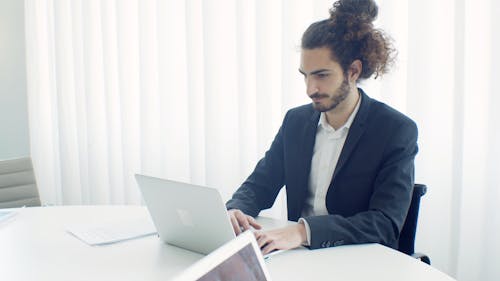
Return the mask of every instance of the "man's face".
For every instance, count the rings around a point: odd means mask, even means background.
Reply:
[[[301,65],[299,70],[304,76],[307,90],[307,95],[312,99],[314,108],[321,112],[325,112],[333,110],[343,102],[350,93],[350,87],[348,79],[344,75],[340,64],[331,59],[331,54],[329,48],[324,47],[312,49],[302,49],[301,58]]]

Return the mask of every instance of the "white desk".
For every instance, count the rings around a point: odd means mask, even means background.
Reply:
[[[69,206],[67,207],[50,207],[17,209],[19,214],[9,222],[0,226],[0,279],[5,280],[87,280],[91,281],[106,280],[168,280],[188,266],[201,258],[201,255],[164,244],[155,235],[105,246],[89,246],[66,232],[65,226],[76,223],[87,224],[99,222],[131,220],[148,216],[146,208],[135,206]],[[423,263],[391,249],[375,244],[346,246],[311,251],[303,248],[289,251],[273,257],[266,262],[273,281],[286,280],[396,280],[455,280],[450,277]],[[266,227],[279,227],[287,223],[259,217],[260,222]]]

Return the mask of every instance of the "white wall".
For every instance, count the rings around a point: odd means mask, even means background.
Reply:
[[[0,0],[0,159],[14,158],[30,154],[28,126],[27,97],[26,70],[25,47],[24,10],[24,1],[16,0]]]

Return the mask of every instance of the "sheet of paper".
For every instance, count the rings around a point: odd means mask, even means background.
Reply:
[[[145,219],[141,220],[132,220],[115,222],[99,225],[75,225],[67,227],[66,230],[77,238],[86,243],[93,246],[110,244],[156,234],[156,230],[150,219]]]
[[[0,210],[0,225],[3,224],[3,223],[11,220],[13,216],[14,216],[18,213],[14,211],[12,211]]]

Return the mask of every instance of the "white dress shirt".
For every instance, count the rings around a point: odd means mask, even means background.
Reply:
[[[302,213],[302,217],[322,215],[327,215],[328,211],[326,207],[326,196],[341,152],[349,131],[349,129],[359,109],[361,101],[361,95],[355,108],[343,126],[336,130],[328,123],[324,112],[321,113],[318,125],[314,147],[308,184],[309,192],[309,196],[306,200],[306,203]],[[308,244],[310,246],[310,228],[305,220],[302,218],[298,221],[304,223],[306,228]]]

